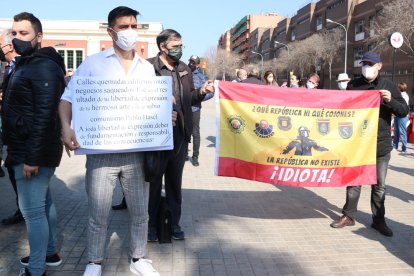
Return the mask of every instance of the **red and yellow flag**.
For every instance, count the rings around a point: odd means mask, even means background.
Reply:
[[[228,82],[217,82],[218,99],[218,113],[215,175],[236,177],[268,183],[296,186],[341,186],[368,185],[376,183],[376,145],[380,100],[379,91],[354,91],[298,89]]]

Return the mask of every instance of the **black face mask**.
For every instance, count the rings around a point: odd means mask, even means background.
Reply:
[[[21,55],[22,56],[28,56],[32,54],[33,54],[37,47],[35,46],[34,48],[30,42],[36,38],[36,36],[30,41],[25,41],[15,38],[12,41],[13,46],[17,54]]]
[[[169,57],[175,62],[178,62],[182,56],[182,48],[177,48],[179,49],[174,50],[176,49],[166,49],[168,50],[167,55]]]

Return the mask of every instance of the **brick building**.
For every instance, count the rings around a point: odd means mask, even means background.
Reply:
[[[232,30],[231,50],[236,53],[243,53],[254,48],[263,55],[265,61],[277,58],[279,54],[287,48],[291,42],[304,39],[317,32],[333,28],[344,29],[336,24],[327,22],[327,19],[340,23],[347,29],[347,73],[353,78],[359,76],[361,72],[360,60],[364,52],[370,51],[373,47],[371,39],[372,34],[372,28],[385,0],[321,0],[308,2],[297,10],[296,14],[288,18],[276,17],[272,24],[265,26],[261,25],[257,33],[251,26],[248,34],[255,34],[241,38],[237,35],[242,28],[243,22],[247,20],[245,16]],[[403,81],[407,83],[410,97],[411,108],[413,111],[414,95],[414,60],[408,57],[400,51],[397,51],[394,82],[398,83]],[[392,46],[386,46],[381,50],[383,65],[381,76],[392,79]],[[335,82],[329,80],[327,67],[316,68],[321,76],[323,87],[335,87]],[[333,78],[344,71],[344,58],[343,51],[339,58],[332,66],[332,72]],[[257,62],[256,56],[249,61]],[[256,35],[261,37],[257,44]]]

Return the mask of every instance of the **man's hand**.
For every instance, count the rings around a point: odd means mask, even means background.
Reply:
[[[391,92],[387,90],[380,90],[380,95],[382,99],[383,99],[385,103],[389,103],[391,100]]]
[[[31,174],[35,174],[35,176],[38,172],[39,168],[39,166],[32,166],[25,164],[24,163],[23,170],[23,176],[25,179],[29,179],[31,178]]]
[[[215,89],[214,88],[214,84],[212,80],[207,80],[203,85],[201,89],[200,90],[201,94],[214,93]]]
[[[76,137],[74,131],[69,127],[62,127],[62,132],[61,139],[65,147],[66,152],[69,157],[71,156],[70,151],[72,151],[79,148],[80,146],[76,139]]]

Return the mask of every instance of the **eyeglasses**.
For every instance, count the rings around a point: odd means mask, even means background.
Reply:
[[[181,44],[182,45],[177,45],[171,46],[171,49],[185,49],[185,46]]]

